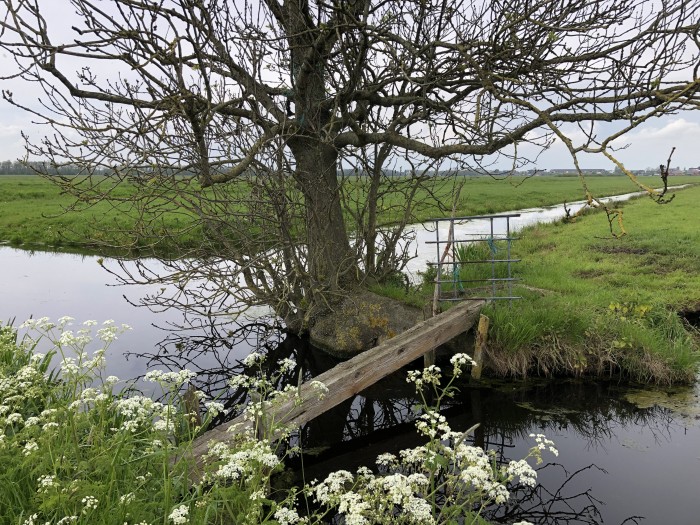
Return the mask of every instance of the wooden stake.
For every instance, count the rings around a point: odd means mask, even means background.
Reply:
[[[475,345],[473,357],[476,364],[472,366],[471,373],[471,377],[476,380],[480,380],[482,371],[483,355],[486,346],[490,319],[481,313],[479,320],[475,341]]]

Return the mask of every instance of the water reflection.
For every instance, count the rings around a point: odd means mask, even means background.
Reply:
[[[538,487],[514,487],[516,495],[507,506],[488,509],[486,517],[497,524],[525,520],[538,524],[599,524],[664,523],[671,514],[673,523],[693,524],[700,506],[693,489],[700,484],[700,469],[696,458],[700,432],[669,409],[656,406],[639,408],[624,398],[629,389],[610,381],[489,381],[478,385],[462,384],[458,395],[440,408],[453,430],[464,431],[479,423],[471,443],[494,451],[499,462],[522,458],[533,444],[530,433],[543,433],[555,441],[562,455],[554,462],[540,466]],[[411,385],[405,382],[405,371],[392,375],[302,427],[292,439],[304,450],[302,471],[300,459],[290,461],[286,479],[293,484],[320,478],[337,469],[355,470],[360,466],[372,466],[377,455],[422,445],[422,441],[413,428],[414,408],[418,401]],[[308,380],[337,364],[337,360],[311,347],[306,341],[280,331],[275,324],[257,322],[220,332],[210,341],[200,335],[188,340],[175,333],[159,352],[147,356],[152,366],[175,368],[195,365],[198,372],[198,387],[204,388],[212,397],[221,396],[232,412],[216,421],[220,423],[240,413],[248,393],[226,389],[226,381],[232,373],[252,373],[229,351],[244,342],[269,355],[263,373],[268,377],[279,376],[275,363],[292,357],[298,365],[278,379],[278,387]],[[210,368],[200,366],[199,352],[218,356]],[[655,498],[639,497],[654,493]],[[663,499],[664,505],[654,503]]]

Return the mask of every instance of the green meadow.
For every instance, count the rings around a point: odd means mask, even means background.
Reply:
[[[101,190],[110,192],[110,199],[89,201],[76,206],[75,198],[62,192],[58,186],[38,176],[1,176],[0,181],[0,242],[23,248],[74,250],[97,253],[112,251],[148,250],[158,255],[182,255],[199,245],[203,233],[195,218],[181,209],[168,188],[149,187],[150,195],[144,195],[141,187],[139,200],[131,198],[137,194],[136,187],[128,184],[113,185],[112,180],[106,177],[97,181]],[[544,177],[495,179],[480,177],[463,179],[464,184],[456,204],[456,215],[479,215],[581,200],[586,197],[579,180],[571,177]],[[445,208],[452,208],[452,183],[446,182],[438,185],[436,200],[424,190],[414,199],[419,204],[414,213],[416,222],[445,215]],[[596,197],[636,191],[636,186],[625,177],[589,177],[586,184]],[[404,194],[384,197],[379,212],[379,224],[390,224],[402,216]],[[351,177],[344,180],[344,193],[350,201],[364,205],[366,188],[365,182]],[[245,182],[229,185],[227,191],[239,198],[249,190]],[[163,202],[157,212],[145,217],[143,205],[147,198],[150,203]],[[697,177],[676,177],[671,183],[678,184],[700,181]],[[641,178],[642,183],[655,187],[661,186],[660,178]],[[148,220],[156,227],[145,232],[139,226],[141,220]],[[197,191],[195,182],[191,192]]]
[[[697,221],[700,187],[696,186],[678,192],[670,204],[660,205],[643,196],[617,205],[622,213],[627,234],[618,238],[611,236],[606,214],[601,211],[591,211],[573,221],[534,226],[521,232],[512,247],[512,257],[522,261],[513,265],[515,276],[521,279],[513,290],[523,298],[508,305],[505,301],[492,304],[483,312],[491,318],[486,366],[492,375],[524,377],[529,375],[560,376],[615,376],[634,381],[666,384],[692,382],[697,374],[699,331],[690,322],[700,310],[700,232]],[[402,287],[385,287],[382,292],[423,306],[432,299],[432,275],[428,275],[425,284],[407,294]],[[490,264],[483,269],[483,275],[475,275],[475,265],[464,265],[460,279],[491,276]],[[472,250],[478,259],[485,257],[476,249],[463,251],[467,257]]]

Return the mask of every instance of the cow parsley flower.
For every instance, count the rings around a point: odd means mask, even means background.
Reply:
[[[405,515],[409,516],[413,523],[424,525],[433,525],[436,523],[432,513],[432,505],[425,500],[419,497],[411,496],[403,507],[403,511]]]
[[[90,496],[85,496],[81,501],[84,506],[82,513],[86,514],[93,510],[95,510],[98,506],[99,502],[96,497]]]
[[[45,493],[51,488],[57,485],[56,481],[56,477],[53,475],[43,475],[38,478],[37,482],[38,486],[38,493]]]
[[[206,408],[209,413],[214,417],[221,413],[225,411],[225,407],[223,403],[213,401],[205,403]]]
[[[39,448],[38,444],[33,440],[29,440],[25,445],[23,449],[23,455],[25,456],[29,456],[33,453],[37,451]]]
[[[120,504],[125,505],[129,504],[135,501],[135,493],[131,492],[124,495],[120,496]]]
[[[397,457],[393,454],[389,453],[383,453],[378,456],[376,460],[376,465],[389,468],[398,466],[398,461]]]
[[[188,517],[189,513],[189,508],[184,505],[180,505],[173,510],[169,516],[169,519],[176,525],[182,525],[188,523],[189,519]]]
[[[453,366],[453,376],[460,376],[466,365],[476,366],[474,365],[478,364],[468,355],[464,353],[458,353],[451,357],[450,361]]]
[[[310,387],[315,391],[318,398],[320,400],[324,399],[329,392],[329,388],[322,382],[317,380],[310,381]]]
[[[535,434],[533,433],[528,436],[534,438],[536,443],[536,448],[539,450],[543,450],[548,449],[553,455],[558,456],[558,450],[554,447],[555,443],[551,440],[547,439],[544,434]]]
[[[265,355],[259,352],[252,352],[245,358],[244,358],[242,362],[244,366],[249,367],[253,366],[256,364],[262,363],[265,359]]]
[[[526,460],[522,459],[517,461],[510,461],[504,472],[510,479],[518,477],[520,482],[521,483],[527,486],[534,487],[536,484],[537,472],[528,464]]]
[[[36,525],[35,519],[36,521],[38,518],[38,513],[37,515],[36,513],[31,515],[21,524],[24,525]]]
[[[189,381],[196,376],[196,373],[187,369],[184,369],[176,372],[166,372],[159,370],[154,370],[147,373],[144,378],[146,381],[151,382],[158,383],[167,388],[178,388]]]
[[[317,501],[323,504],[330,504],[338,498],[345,490],[345,486],[353,481],[353,475],[349,472],[345,470],[339,470],[328,475],[325,480],[317,485],[314,490]]]
[[[274,515],[275,519],[279,522],[279,525],[292,525],[296,524],[299,520],[299,516],[296,510],[285,507],[280,507],[275,511]]]

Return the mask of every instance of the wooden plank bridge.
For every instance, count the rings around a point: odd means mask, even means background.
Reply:
[[[460,303],[447,311],[420,323],[395,337],[338,365],[313,379],[322,382],[329,391],[321,400],[310,381],[300,385],[298,394],[301,399],[290,399],[274,407],[265,417],[283,424],[303,425],[321,414],[360,392],[376,382],[435,349],[458,335],[467,331],[475,324],[485,301],[480,300]],[[192,478],[197,480],[201,477],[204,459],[211,442],[227,442],[234,437],[229,430],[233,425],[239,425],[242,430],[253,423],[240,417],[209,430],[194,440],[189,454],[193,462]]]

